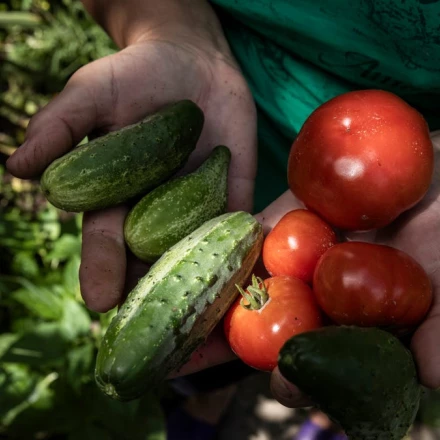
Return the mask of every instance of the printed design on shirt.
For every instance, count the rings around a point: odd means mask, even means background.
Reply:
[[[318,60],[321,65],[331,71],[337,70],[341,75],[344,69],[349,69],[345,72],[356,71],[359,79],[364,80],[366,85],[379,84],[388,89],[403,92],[413,90],[415,85],[408,81],[408,70],[414,72],[409,75],[417,82],[421,77],[416,75],[436,74],[440,71],[440,20],[431,20],[429,16],[429,7],[422,5],[420,0],[407,0],[399,3],[387,0],[362,0],[364,6],[355,13],[363,15],[357,22],[364,23],[367,18],[367,26],[356,26],[353,30],[359,37],[370,43],[365,45],[366,50],[362,52],[352,51],[343,51],[321,52],[318,56]],[[392,61],[392,56],[388,57],[386,53],[395,54],[399,57],[407,72]],[[428,84],[430,76],[424,78],[431,91],[433,86],[432,81]],[[370,49],[370,53],[367,48],[377,46],[380,53],[375,49]]]
[[[365,54],[349,51],[351,52],[323,53],[319,54],[319,62],[323,65],[332,68],[338,67],[341,68],[353,68],[358,70],[362,79],[391,88],[396,88],[402,91],[412,89],[412,87],[407,84],[380,71],[380,65],[379,61]]]
[[[399,54],[405,66],[410,70],[422,69],[434,72],[440,72],[440,22],[438,18],[433,20],[429,5],[438,1],[410,1],[398,2],[387,0],[364,0],[367,7],[367,17],[374,26],[387,36]]]
[[[417,0],[420,2],[418,3],[425,4],[431,4],[439,2],[440,0]]]

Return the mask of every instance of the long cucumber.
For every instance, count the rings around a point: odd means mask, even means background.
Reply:
[[[198,345],[203,342],[233,302],[237,295],[236,284],[242,284],[248,277],[260,253],[263,239],[262,227],[253,216],[244,212],[235,212],[221,215],[210,220],[172,247],[154,264],[129,295],[105,334],[98,354],[95,373],[96,381],[104,393],[116,399],[130,400],[138,397],[164,380],[168,374],[184,364]]]

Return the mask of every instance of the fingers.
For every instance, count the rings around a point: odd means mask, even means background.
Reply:
[[[205,369],[211,367],[234,360],[236,357],[229,346],[224,335],[222,323],[220,323],[211,333],[205,342],[197,349],[193,353],[190,360],[178,370],[171,374],[170,378],[188,375]]]
[[[279,197],[261,212],[255,215],[256,219],[263,225],[264,234],[268,234],[270,231],[286,213],[292,210],[297,209],[303,209],[304,205],[288,190]]]
[[[422,384],[429,388],[436,389],[440,388],[440,347],[438,341],[438,336],[440,333],[440,302],[438,296],[434,298],[434,303],[428,317],[416,331],[411,341],[411,350],[415,358],[418,368],[419,378]]]
[[[82,249],[80,272],[79,274],[82,296],[88,308],[97,312],[106,312],[119,304],[123,296],[126,272],[126,255],[123,231],[123,224],[128,208],[119,206],[100,211],[84,213],[83,224]]]
[[[150,265],[144,262],[139,259],[126,248],[127,254],[127,261],[126,276],[123,295],[120,302],[124,302],[127,296],[136,286],[141,278],[149,271]]]
[[[228,211],[242,211],[252,212],[253,206],[254,184],[257,166],[257,140],[256,109],[252,95],[245,81],[240,73],[228,65],[219,65],[214,81],[210,86],[213,92],[209,94],[209,99],[203,99],[201,103],[205,113],[205,125],[199,143],[202,148],[196,150],[191,156],[188,163],[187,169],[191,169],[202,161],[214,146],[222,144],[230,148],[232,153],[228,176]]]
[[[96,125],[96,111],[94,102],[90,92],[90,81],[94,80],[92,76],[79,72],[73,76],[61,93],[56,97],[44,108],[31,119],[27,129],[25,143],[7,160],[7,167],[12,174],[20,178],[30,178],[38,176],[52,161],[65,153],[82,140]]]
[[[255,216],[263,226],[264,235],[268,234],[271,230],[286,213],[292,210],[304,208],[303,204],[292,194],[290,190],[288,190],[284,193],[260,213]],[[309,398],[303,395],[301,391],[282,376],[278,368],[275,368],[271,375],[271,391],[274,397],[282,404],[288,407],[295,408],[309,406],[312,404]]]
[[[271,381],[270,383],[272,395],[283,405],[287,407],[294,408],[298,408],[305,407],[313,405],[311,399],[306,396],[294,385],[285,379],[282,375],[277,366],[271,374]]]

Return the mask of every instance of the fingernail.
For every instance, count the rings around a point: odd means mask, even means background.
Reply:
[[[291,400],[293,397],[293,389],[291,384],[279,374],[278,373],[275,380],[273,380],[272,385],[272,390],[275,395],[283,399],[284,400]]]

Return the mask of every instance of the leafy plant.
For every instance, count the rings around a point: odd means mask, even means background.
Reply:
[[[88,16],[79,0],[64,0],[53,2],[42,0],[8,0],[0,4],[0,61],[2,65],[0,72],[0,89],[2,93],[0,100],[0,153],[12,154],[13,147],[20,145],[24,139],[25,129],[30,117],[64,87],[65,83],[76,70],[92,61],[115,52],[117,48],[105,32]]]
[[[72,215],[58,210],[46,202],[37,182],[20,180],[9,175],[1,164],[23,141],[26,127],[31,116],[61,90],[73,72],[85,64],[116,51],[116,47],[103,30],[90,19],[78,0],[63,0],[55,3],[44,0],[8,0],[0,4],[0,89],[2,93],[0,100],[0,379],[0,437],[7,439],[119,439],[165,439],[164,421],[159,396],[151,395],[134,402],[122,403],[110,399],[99,391],[94,381],[94,364],[99,343],[115,311],[98,315],[87,310],[81,298],[78,278],[81,244],[81,215]]]
[[[0,249],[2,271],[0,275],[0,415],[0,433],[9,439],[41,438],[92,439],[165,439],[164,421],[159,396],[151,395],[127,404],[113,401],[99,391],[94,381],[93,373],[97,349],[104,333],[116,310],[100,315],[88,311],[81,300],[78,276],[81,245],[80,241],[81,215],[68,216],[43,200],[36,182],[23,182],[12,178],[0,167],[1,184]]]

